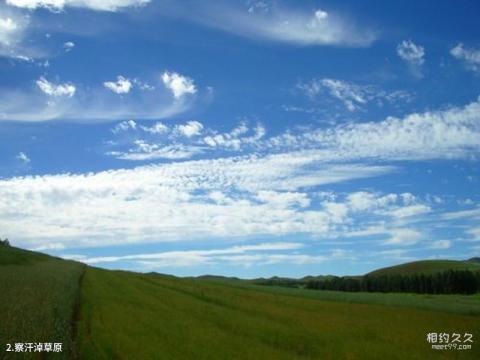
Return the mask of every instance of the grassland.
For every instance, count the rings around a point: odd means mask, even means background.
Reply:
[[[424,260],[420,261],[417,261],[380,269],[371,272],[367,275],[406,275],[416,273],[430,274],[440,272],[451,269],[454,270],[463,270],[480,271],[480,263],[478,262],[448,260]]]
[[[476,344],[480,330],[480,296],[444,295],[429,296],[408,294],[347,293],[261,286],[238,280],[212,279],[183,279],[163,275],[101,270],[31,252],[0,247],[0,335],[1,347],[7,342],[37,341],[44,342],[63,342],[65,350],[58,358],[103,359],[451,359],[480,359],[480,347]],[[428,332],[473,333],[475,341],[472,350],[458,351],[433,351],[425,338]]]
[[[322,291],[303,288],[293,288],[281,286],[266,286],[253,284],[239,280],[210,279],[205,281],[213,282],[227,286],[231,286],[282,295],[301,297],[320,300],[351,303],[383,305],[399,307],[406,307],[432,311],[448,312],[454,314],[480,316],[480,293],[472,295],[440,295],[424,294],[402,293],[383,293],[361,292],[349,292],[322,290]]]
[[[55,358],[71,358],[74,346],[74,337],[72,324],[75,308],[75,303],[79,293],[79,280],[84,270],[84,265],[74,262],[57,259],[52,257],[28,251],[2,246],[0,250],[0,341],[1,347],[0,358],[6,355],[5,350],[6,343],[25,342],[54,342],[63,343],[63,352]],[[40,358],[39,352],[35,354],[25,354],[27,358]],[[20,356],[16,354],[16,359]]]
[[[477,348],[463,352],[436,352],[430,349],[425,339],[427,333],[433,331],[479,333],[480,317],[441,312],[428,311],[407,307],[393,307],[380,305],[318,299],[301,296],[291,296],[274,290],[265,291],[250,287],[241,287],[204,280],[184,279],[155,275],[143,275],[125,272],[115,272],[89,268],[86,272],[82,288],[82,302],[79,335],[80,354],[86,358],[127,358],[134,353],[136,358],[149,359],[226,359],[300,359],[304,358],[345,359],[351,358],[380,359],[478,358],[480,354]]]

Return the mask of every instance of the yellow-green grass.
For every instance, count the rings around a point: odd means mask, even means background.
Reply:
[[[452,269],[453,270],[463,270],[480,271],[480,262],[447,260],[423,260],[421,261],[417,261],[380,269],[371,272],[367,275],[406,275],[418,273],[429,274],[440,272]]]
[[[162,276],[110,271],[88,268],[84,276],[81,294],[81,307],[78,334],[79,354],[86,359],[295,359],[309,358],[330,359],[397,359],[480,358],[480,347],[474,343],[472,350],[458,351],[433,351],[425,339],[428,332],[473,333],[477,339],[480,328],[480,317],[410,308],[323,300],[268,291],[213,282]]]
[[[447,295],[431,294],[399,293],[357,292],[353,292],[322,290],[315,290],[303,288],[294,288],[279,286],[269,286],[253,284],[245,281],[237,280],[213,279],[203,280],[229,286],[233,286],[239,288],[243,288],[289,296],[303,297],[320,300],[341,302],[371,304],[414,308],[418,309],[434,311],[447,312],[462,315],[473,315],[480,316],[480,293],[469,295],[451,294]]]
[[[23,343],[55,342],[63,344],[63,353],[55,355],[55,358],[71,358],[73,346],[72,322],[74,314],[75,302],[79,293],[79,280],[84,268],[82,264],[58,259],[41,254],[9,247],[0,246],[0,358],[9,355],[18,358],[41,358],[41,353],[17,354],[5,353],[6,344]]]

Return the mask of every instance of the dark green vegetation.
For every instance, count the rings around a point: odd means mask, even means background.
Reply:
[[[333,276],[320,276],[314,277],[310,276],[299,279],[280,278],[276,277],[268,279],[258,279],[252,280],[253,284],[315,289],[320,290],[347,291],[352,292],[399,292],[437,294],[473,294],[480,291],[480,264],[475,257],[467,261],[435,260],[417,261],[374,271],[363,276],[347,276],[343,277]]]
[[[54,342],[63,343],[64,352],[55,358],[70,358],[72,353],[73,341],[72,323],[75,309],[75,303],[79,293],[79,280],[84,270],[85,266],[79,263],[59,259],[37,253],[6,246],[0,246],[0,334],[1,358],[5,353],[6,344],[18,342]],[[28,358],[41,357],[30,354]]]
[[[414,273],[431,274],[441,272],[448,270],[463,270],[480,271],[480,264],[472,259],[466,261],[444,260],[429,260],[417,261],[380,269],[368,273],[367,275],[377,276],[384,275],[406,275]]]
[[[374,275],[369,275],[357,278],[347,277],[334,277],[325,279],[311,280],[307,281],[306,287],[310,289],[360,292],[399,292],[437,294],[473,294],[480,291],[480,272],[467,270],[446,270],[441,272],[423,273],[390,274]]]
[[[10,341],[63,342],[68,351],[62,354],[64,358],[73,358],[72,345],[81,359],[298,359],[309,358],[332,359],[381,359],[480,358],[480,347],[476,344],[480,328],[480,295],[436,295],[349,293],[256,285],[242,280],[217,277],[205,277],[201,279],[181,279],[171,276],[104,270],[86,267],[80,289],[78,285],[85,267],[80,264],[26,251],[0,246],[0,286],[1,346]],[[457,351],[433,351],[425,339],[428,332],[473,333],[475,341],[471,350]]]

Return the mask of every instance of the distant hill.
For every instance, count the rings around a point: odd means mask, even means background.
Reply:
[[[377,269],[364,275],[350,276],[343,276],[343,278],[355,279],[359,280],[366,276],[395,275],[424,274],[431,274],[448,270],[463,270],[480,271],[480,257],[475,257],[464,261],[450,260],[424,260],[406,263],[384,268]],[[235,280],[245,282],[262,285],[302,288],[312,281],[322,281],[337,278],[335,275],[311,275],[300,278],[292,278],[275,276],[268,278],[257,278],[249,280],[210,275],[205,275],[196,277],[197,279],[225,281]]]
[[[371,272],[365,275],[371,276],[388,275],[405,275],[417,273],[430,274],[447,270],[463,270],[480,271],[480,262],[473,261],[471,259],[467,261],[445,260],[426,260],[411,262],[389,267],[378,269]]]
[[[222,281],[235,281],[242,280],[236,277],[230,277],[218,275],[212,275],[206,274],[208,275],[203,275],[196,277],[192,277],[194,278],[203,280]]]

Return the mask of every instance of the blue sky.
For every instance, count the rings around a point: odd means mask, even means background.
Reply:
[[[466,259],[480,254],[480,30],[477,23],[480,5],[470,1],[440,1],[433,8],[428,2],[236,1],[83,0],[5,0],[0,5],[0,236],[10,238],[14,245],[82,261],[95,266],[186,275],[215,274],[244,277],[277,275],[295,277],[311,274],[361,274],[379,267],[426,258]]]

